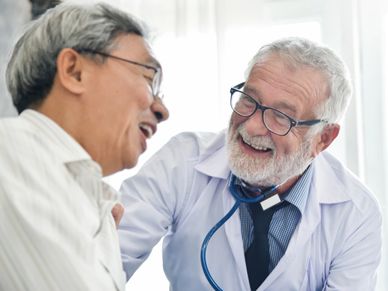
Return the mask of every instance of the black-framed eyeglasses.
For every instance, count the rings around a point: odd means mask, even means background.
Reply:
[[[162,75],[161,69],[157,67],[141,63],[123,58],[116,56],[103,52],[87,49],[84,49],[80,50],[76,50],[80,53],[84,52],[93,54],[97,54],[102,56],[111,58],[129,63],[135,65],[140,66],[146,69],[151,70],[154,72],[153,78],[152,79],[146,76],[144,76],[148,79],[151,79],[152,84],[150,84],[153,97],[162,99],[163,97],[160,91]]]
[[[235,86],[230,89],[231,96],[230,99],[230,103],[231,107],[235,113],[241,116],[245,117],[249,117],[253,115],[257,110],[261,110],[262,114],[262,119],[265,126],[269,131],[275,134],[280,136],[284,136],[288,134],[293,127],[304,126],[311,126],[315,125],[319,123],[328,123],[328,121],[323,119],[301,120],[297,120],[278,110],[277,109],[261,105],[261,104],[252,97],[239,89],[244,88],[245,82],[243,82]]]

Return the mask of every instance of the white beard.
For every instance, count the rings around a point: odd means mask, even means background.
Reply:
[[[240,178],[251,185],[267,187],[275,185],[279,185],[291,178],[302,174],[311,162],[311,142],[306,139],[295,153],[288,155],[278,156],[275,145],[269,137],[260,136],[250,137],[247,133],[242,123],[234,132],[229,128],[227,140],[227,150],[230,169],[234,175]],[[243,139],[256,146],[260,146],[272,149],[273,155],[268,159],[263,160],[259,158],[255,159],[241,151],[238,139],[239,134]]]

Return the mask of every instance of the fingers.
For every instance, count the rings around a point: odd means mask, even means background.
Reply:
[[[116,228],[118,228],[118,226],[121,220],[124,213],[124,208],[122,204],[121,203],[118,203],[112,208],[111,212],[114,219],[115,220]]]

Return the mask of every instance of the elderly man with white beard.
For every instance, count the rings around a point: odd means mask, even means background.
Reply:
[[[124,181],[121,190],[126,211],[120,225],[119,234],[124,268],[129,279],[147,257],[156,243],[164,236],[163,248],[164,270],[173,290],[270,290],[274,291],[333,290],[374,290],[376,283],[376,271],[381,257],[381,215],[379,206],[373,195],[351,172],[326,150],[338,136],[340,129],[339,123],[345,112],[351,96],[351,86],[346,67],[341,59],[330,49],[300,38],[288,38],[273,42],[260,49],[249,64],[246,80],[230,89],[230,104],[233,111],[228,130],[220,133],[182,133],[173,138],[133,177]]]

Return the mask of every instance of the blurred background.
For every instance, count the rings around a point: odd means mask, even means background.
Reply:
[[[105,0],[110,4],[129,12],[146,22],[151,29],[153,48],[164,69],[164,82],[165,102],[170,111],[170,119],[159,127],[158,133],[149,141],[148,150],[141,158],[137,167],[108,177],[105,180],[118,190],[123,179],[136,173],[139,168],[150,156],[176,133],[184,131],[219,131],[226,127],[231,113],[229,106],[229,88],[244,80],[244,72],[248,62],[261,46],[273,40],[287,36],[302,36],[331,47],[344,59],[350,69],[355,90],[347,115],[343,122],[340,136],[330,150],[372,189],[381,204],[385,217],[384,246],[387,240],[386,224],[388,216],[385,212],[388,192],[388,88],[384,80],[388,80],[388,1],[380,0],[179,0]],[[59,1],[46,0],[0,0],[0,117],[16,115],[4,81],[4,72],[13,44],[33,14],[38,14]],[[140,268],[127,285],[127,290],[168,290],[168,283],[164,276],[161,255],[161,244],[159,243],[149,258]],[[383,261],[379,269],[378,291],[386,290],[388,285],[387,265],[388,261],[387,250],[383,249]],[[93,0],[77,0],[84,2],[97,2]]]

